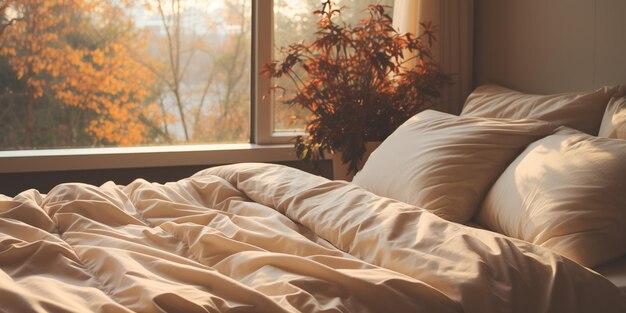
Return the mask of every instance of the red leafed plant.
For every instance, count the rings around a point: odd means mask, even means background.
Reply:
[[[365,153],[365,143],[369,141],[382,141],[407,119],[422,110],[433,107],[440,96],[440,89],[449,80],[432,61],[430,50],[435,39],[433,26],[429,23],[422,23],[423,32],[417,36],[409,33],[401,34],[392,27],[392,19],[385,11],[386,7],[381,5],[370,5],[367,10],[370,15],[353,26],[337,21],[341,10],[336,9],[331,0],[322,2],[322,9],[314,12],[319,18],[315,40],[311,43],[297,43],[281,48],[284,59],[266,64],[262,74],[276,78],[289,77],[294,89],[294,96],[287,100],[287,104],[304,107],[312,113],[306,125],[307,137],[296,136],[295,147],[298,157],[306,161],[324,159],[324,151],[342,152],[342,163],[348,163],[348,171],[355,173],[359,162]],[[408,51],[414,56],[404,58]],[[282,85],[273,88],[287,90]],[[406,64],[414,64],[410,68]]]

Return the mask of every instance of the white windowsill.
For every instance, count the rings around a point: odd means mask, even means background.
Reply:
[[[0,151],[0,173],[38,172],[53,171],[107,169],[200,165],[210,165],[246,162],[272,162],[297,160],[292,145],[225,144],[216,144],[214,145],[187,145],[165,146],[127,147],[103,148],[62,149],[37,150]]]

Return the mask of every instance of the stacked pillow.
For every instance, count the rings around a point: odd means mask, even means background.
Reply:
[[[626,139],[626,97],[617,97],[611,99],[608,105],[604,115],[598,136],[603,137],[609,138]]]
[[[568,128],[530,144],[505,171],[490,190],[477,215],[477,221],[492,230],[549,248],[586,266],[593,267],[612,260],[626,253],[626,141],[595,137]]]
[[[606,263],[626,253],[626,153],[626,141],[594,137],[587,134],[597,134],[601,137],[626,139],[626,98],[620,97],[624,92],[624,86],[605,87],[589,92],[566,93],[554,95],[530,95],[493,85],[478,87],[467,99],[462,115],[469,116],[487,116],[517,118],[533,118],[550,121],[582,131],[586,134],[565,128],[555,134],[534,142],[506,169],[489,192],[475,219],[481,224],[495,231],[549,248],[582,264],[591,267]]]
[[[496,85],[486,85],[477,88],[467,99],[461,114],[463,116],[471,116],[518,119],[536,119],[548,121],[573,128],[592,135],[597,135],[602,118],[610,98],[615,95],[623,92],[622,87],[605,87],[589,92],[575,92],[550,95],[537,95],[527,94]]]
[[[528,144],[553,132],[556,127],[551,123],[535,120],[494,119],[474,117],[460,117],[445,113],[429,110],[416,115],[404,123],[375,150],[367,161],[364,167],[353,179],[354,183],[379,195],[392,198],[424,208],[448,220],[460,223],[468,222],[491,186],[502,172]]]
[[[571,93],[543,96],[525,94],[502,87],[490,85],[477,88],[469,97],[460,117],[433,111],[425,111],[408,120],[381,144],[354,179],[355,183],[375,193],[419,206],[451,221],[466,223],[476,214],[476,221],[492,230],[543,246],[592,268],[626,254],[626,139],[626,98],[619,96],[624,91],[618,87],[606,87],[586,93]],[[570,126],[557,129],[557,125]]]

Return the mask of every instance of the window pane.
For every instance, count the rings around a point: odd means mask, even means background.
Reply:
[[[275,58],[281,58],[280,48],[299,42],[311,43],[315,39],[316,23],[319,16],[311,14],[313,11],[321,9],[321,0],[274,0],[274,24]],[[293,106],[291,107],[285,103],[285,99],[289,99],[293,94],[292,83],[289,78],[284,77],[273,82],[286,89],[285,91],[276,91],[274,106],[274,131],[284,131],[303,130],[309,114],[308,110]],[[368,5],[377,3],[388,6],[388,13],[392,15],[393,0],[336,0],[335,3],[342,8],[342,20],[352,26],[368,14],[364,11]]]
[[[251,22],[251,0],[206,1],[200,0],[9,0],[10,5],[0,11],[0,123],[0,150],[19,149],[234,142],[247,142],[249,137]]]

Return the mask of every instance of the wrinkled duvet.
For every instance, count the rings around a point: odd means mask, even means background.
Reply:
[[[61,184],[45,195],[32,190],[11,198],[0,196],[0,311],[15,312],[333,312],[626,312],[626,308],[617,288],[601,276],[543,248],[490,232],[448,222],[417,207],[377,196],[346,182],[332,181],[279,165],[239,164],[204,170],[189,178],[163,185],[137,180],[125,187],[109,183],[97,187],[81,184]]]

